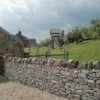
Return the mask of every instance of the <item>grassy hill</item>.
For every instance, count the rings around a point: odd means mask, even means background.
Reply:
[[[85,60],[83,61],[96,60],[100,61],[100,40],[87,40],[89,41],[85,41],[78,44],[70,44],[65,47],[66,49],[67,51],[68,49],[69,56],[69,60],[71,58],[82,61]],[[61,50],[61,48],[59,49],[43,48],[39,48],[39,54],[45,54],[46,51],[50,50],[51,54],[55,54],[56,52],[56,54],[61,53],[65,52],[64,51],[63,47]],[[31,54],[37,54],[37,49],[38,48],[35,47],[31,48]],[[27,48],[25,48],[25,52],[28,52],[30,50]],[[59,57],[54,57],[57,58],[64,58],[61,56]]]

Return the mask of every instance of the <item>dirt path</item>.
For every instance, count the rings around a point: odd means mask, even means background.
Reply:
[[[4,83],[0,83],[0,100],[66,100],[68,99],[61,98],[54,95],[52,95],[48,93],[41,91],[35,88],[29,87],[25,85],[19,83],[13,82],[6,82]]]

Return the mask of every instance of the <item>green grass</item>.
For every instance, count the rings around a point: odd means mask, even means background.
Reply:
[[[69,54],[69,59],[73,58],[73,59],[81,61],[85,60],[83,61],[96,60],[100,61],[100,40],[87,40],[89,41],[85,41],[78,44],[70,44],[66,46],[66,50],[68,50]],[[60,49],[59,47],[59,49],[44,48],[39,48],[39,54],[45,54],[46,51],[48,51],[48,49],[51,51],[51,54],[56,54],[65,52],[64,51],[64,49]],[[35,47],[31,48],[31,54],[37,54],[37,49],[38,48]],[[25,52],[28,52],[29,51],[28,48],[25,48]],[[61,56],[57,57],[54,58],[64,58]]]

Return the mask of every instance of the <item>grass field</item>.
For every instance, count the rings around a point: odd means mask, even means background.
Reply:
[[[86,61],[92,60],[96,60],[100,61],[100,40],[87,40],[89,41],[85,41],[78,44],[70,44],[66,46],[66,51],[67,49],[69,54],[68,58],[71,59],[72,58],[76,60],[83,61],[83,60]],[[64,51],[64,49],[62,48],[57,49],[45,48],[41,47],[43,48],[39,48],[39,54],[45,54],[46,51],[50,50],[51,54],[57,54],[65,52]],[[37,54],[37,48],[36,47],[32,47],[30,51],[31,51],[31,54]],[[29,52],[29,49],[27,48],[25,48],[25,52]],[[64,58],[60,56],[58,57],[54,57],[57,58]]]

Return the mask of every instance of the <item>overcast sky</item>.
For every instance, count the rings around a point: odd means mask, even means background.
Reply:
[[[0,0],[0,26],[1,26],[11,33],[14,34],[15,34],[20,30],[22,31],[23,35],[24,35],[30,38],[34,38],[38,39],[38,41],[51,36],[49,34],[51,28],[57,28],[64,29],[66,33],[71,27],[76,26],[84,25],[88,25],[90,20],[94,18],[100,18],[100,0]]]

